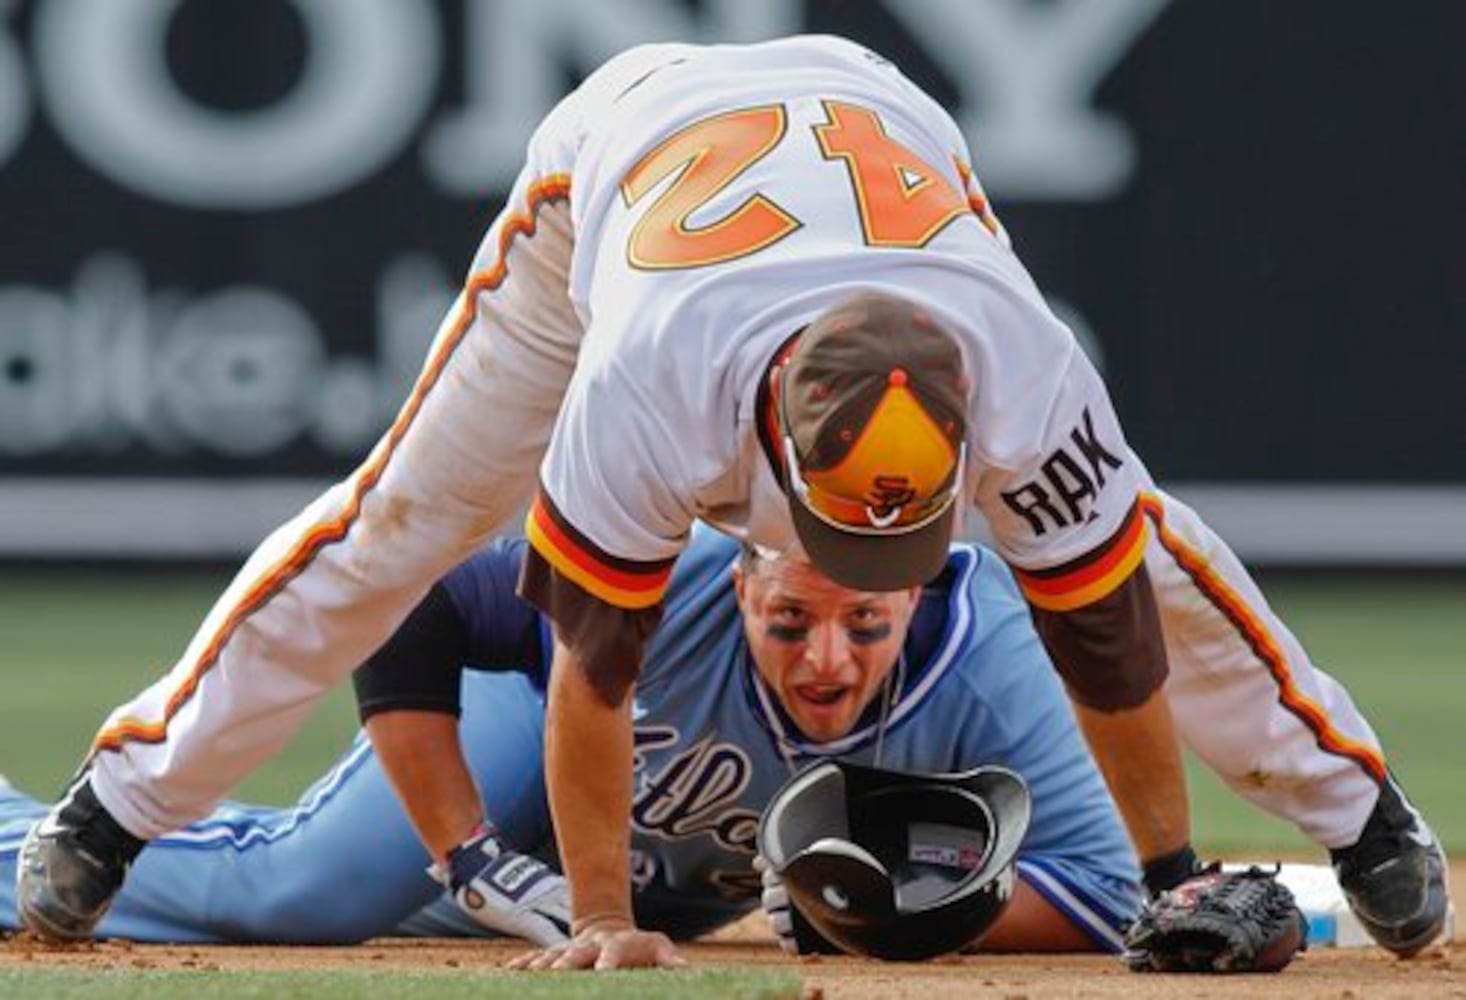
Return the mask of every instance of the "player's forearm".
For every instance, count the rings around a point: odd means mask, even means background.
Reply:
[[[1163,686],[1169,670],[1157,602],[1145,564],[1141,563],[1109,593],[1079,607],[1066,609],[1034,608],[1034,620],[1045,647],[1066,684],[1090,748],[1121,813],[1141,861],[1148,861],[1183,847],[1189,838],[1189,813],[1180,752]]]
[[[1013,898],[997,922],[983,938],[976,950],[984,952],[1075,952],[1096,950],[1097,946],[1091,937],[1020,877],[1016,883]]]
[[[610,706],[598,693],[573,655],[557,642],[549,689],[546,722],[546,781],[562,866],[570,885],[575,929],[632,922],[629,864],[633,742],[629,695],[620,705]]]
[[[449,851],[465,842],[485,818],[483,803],[461,749],[457,716],[442,712],[396,709],[377,713],[366,720],[365,726],[376,754],[393,785],[417,833],[435,860],[443,863]]]
[[[1145,862],[1177,850],[1189,841],[1189,811],[1184,772],[1169,705],[1160,689],[1135,708],[1109,712],[1100,711],[1075,703],[1078,718],[1088,742],[1124,820],[1139,857]]]

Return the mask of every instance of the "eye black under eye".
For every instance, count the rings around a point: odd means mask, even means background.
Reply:
[[[892,633],[892,626],[888,621],[878,624],[860,628],[853,627],[846,629],[851,642],[860,645],[869,645],[877,643],[889,638]]]
[[[808,627],[777,624],[769,624],[766,628],[766,634],[772,639],[779,641],[791,643],[805,642],[809,633]]]

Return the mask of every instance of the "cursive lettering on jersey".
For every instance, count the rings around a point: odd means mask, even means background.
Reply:
[[[632,807],[632,825],[636,831],[669,840],[684,839],[707,833],[726,849],[753,854],[759,815],[755,810],[736,807],[736,801],[749,784],[752,766],[746,754],[734,745],[705,738],[677,753],[656,771],[650,773],[643,751],[665,748],[675,743],[678,733],[669,726],[635,730],[638,781]]]

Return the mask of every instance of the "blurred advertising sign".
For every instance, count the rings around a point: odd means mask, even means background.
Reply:
[[[803,31],[843,33],[885,52],[944,103],[968,132],[984,181],[1035,276],[1108,374],[1126,428],[1162,480],[1195,497],[1243,549],[1266,559],[1466,562],[1466,450],[1466,424],[1449,412],[1466,387],[1462,243],[1456,236],[1466,205],[1466,140],[1458,120],[1466,73],[1448,41],[1466,29],[1462,4],[1424,1],[1383,35],[1367,0],[1299,0],[1286,19],[1263,0],[1204,5],[1149,0],[285,0],[0,0],[0,556],[231,557],[362,456],[394,414],[477,240],[518,168],[524,142],[546,109],[581,76],[616,51],[648,40],[747,41]],[[1387,497],[1408,497],[1422,539],[1399,538],[1367,553],[1340,526]],[[1374,73],[1360,72],[1358,46],[1369,46]]]

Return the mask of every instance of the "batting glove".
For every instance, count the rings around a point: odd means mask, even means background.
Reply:
[[[837,955],[845,952],[818,932],[791,903],[782,881],[769,862],[760,855],[755,855],[753,862],[755,870],[759,872],[762,884],[761,903],[778,938],[781,950],[790,955],[810,955],[814,954]]]
[[[522,938],[544,948],[569,941],[570,904],[567,880],[535,858],[509,850],[498,839],[494,827],[483,827],[470,839],[449,852],[446,868],[436,863],[428,868],[428,874],[446,889],[460,909],[478,923],[499,934]]]
[[[753,862],[754,868],[759,873],[762,885],[761,900],[762,906],[778,939],[781,950],[790,955],[800,954],[793,923],[793,913],[786,889],[770,863],[761,855],[755,855]]]

